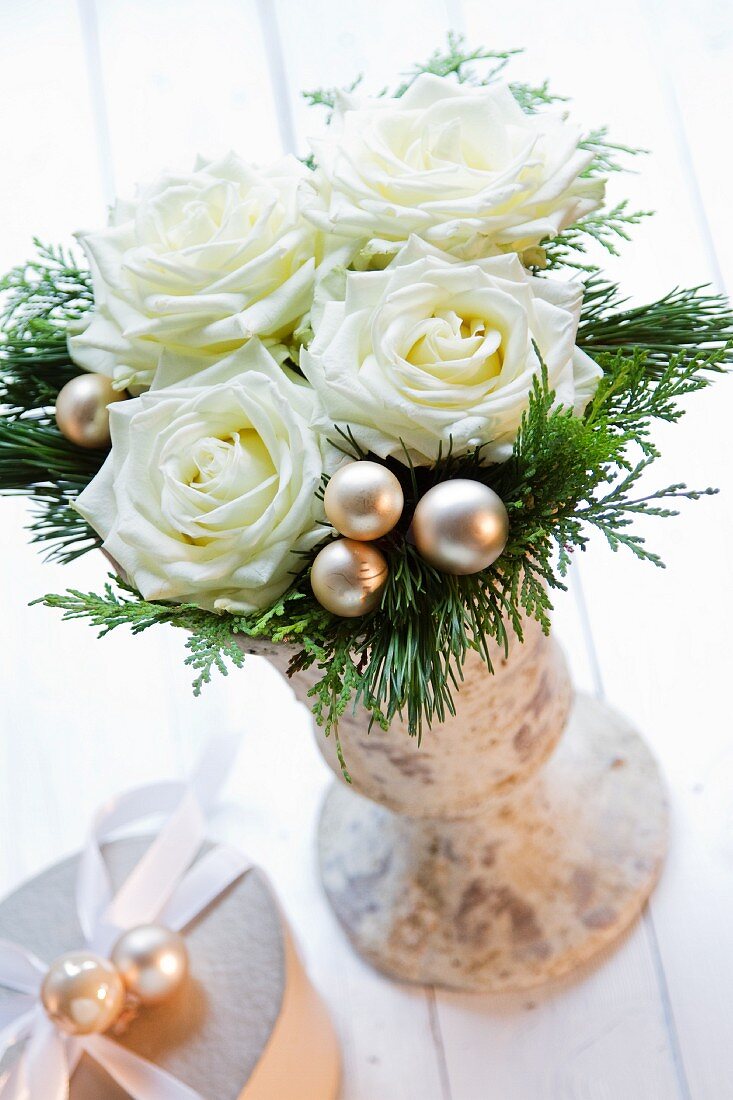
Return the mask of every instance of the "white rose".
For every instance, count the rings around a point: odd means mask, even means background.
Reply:
[[[352,95],[340,95],[328,132],[312,144],[319,168],[304,186],[306,215],[320,228],[369,242],[365,254],[391,253],[412,234],[464,259],[524,249],[552,236],[601,204],[604,182],[581,177],[593,155],[577,148],[582,134],[555,111],[525,114],[506,85],[498,83],[482,87],[459,85],[447,79],[423,73],[401,98],[360,99]]]
[[[287,587],[304,563],[298,553],[312,549],[324,536],[323,504],[316,495],[323,472],[332,472],[344,457],[312,429],[314,396],[309,387],[279,367],[259,341],[255,341],[181,384],[178,380],[186,366],[162,357],[158,388],[111,407],[112,451],[101,471],[78,498],[77,509],[104,539],[104,549],[121,567],[146,599],[190,602],[212,610],[244,611],[269,606]]]
[[[415,465],[431,464],[441,450],[461,454],[483,443],[486,459],[498,461],[509,456],[535,378],[542,371],[535,344],[547,368],[550,387],[556,392],[558,403],[582,414],[603,372],[574,344],[581,305],[581,288],[577,280],[569,284],[529,276],[516,255],[461,262],[413,238],[387,270],[347,273],[345,300],[326,302],[311,348],[301,355],[301,367],[319,395],[325,411],[324,431],[331,425],[350,428],[359,444],[384,458],[391,455],[406,463],[405,447]]]
[[[270,343],[287,341],[312,303],[315,239],[313,227],[300,216],[298,189],[306,170],[291,156],[265,170],[255,169],[232,154],[215,163],[200,163],[191,175],[167,175],[141,191],[133,203],[116,203],[107,230],[77,234],[92,268],[95,307],[88,326],[69,340],[71,357],[82,367],[111,376],[122,386],[143,387],[150,384],[163,349],[201,359],[194,370],[241,346],[248,338],[258,335]]]

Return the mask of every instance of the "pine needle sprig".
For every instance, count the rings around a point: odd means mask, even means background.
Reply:
[[[70,251],[34,240],[37,255],[29,261],[12,269],[0,282],[0,291],[5,299],[0,319],[0,402],[4,419],[31,413],[37,419],[48,420],[59,389],[80,371],[70,360],[67,348],[68,326],[78,323],[93,304],[90,273],[79,265]]]
[[[40,417],[25,419],[0,416],[0,494],[23,495],[31,499],[36,515],[30,526],[31,541],[44,545],[47,559],[68,562],[99,546],[102,541],[72,506],[73,501],[97,473],[106,457],[106,452],[79,448],[65,438],[50,419]]]
[[[733,359],[733,312],[726,296],[707,293],[708,287],[675,288],[656,301],[631,307],[628,298],[623,297],[617,284],[595,275],[586,281],[577,344],[594,357],[621,352],[629,356],[643,350],[648,369],[655,370],[666,365],[672,357],[699,359],[701,351],[719,353],[714,356],[705,356],[705,369],[720,373]]]
[[[0,282],[5,304],[0,315],[0,493],[26,495],[32,499],[36,515],[30,526],[31,541],[43,544],[48,558],[66,563],[100,545],[100,538],[71,507],[72,502],[102,466],[106,453],[78,448],[61,434],[54,420],[55,399],[62,386],[80,372],[70,359],[67,348],[68,326],[78,323],[92,304],[90,274],[78,264],[71,251],[34,240],[36,257],[12,269]]]

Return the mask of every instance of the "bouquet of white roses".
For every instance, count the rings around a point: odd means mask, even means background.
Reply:
[[[366,706],[382,725],[404,712],[414,733],[450,710],[466,652],[478,649],[490,668],[489,643],[522,634],[522,616],[534,615],[548,628],[549,589],[561,586],[570,550],[584,545],[593,526],[640,557],[659,562],[628,525],[638,513],[668,515],[670,497],[700,495],[678,485],[648,493],[638,481],[657,453],[648,431],[654,419],[677,420],[679,398],[706,385],[729,358],[733,328],[727,302],[696,287],[631,309],[585,249],[614,246],[642,216],[621,204],[604,209],[605,178],[631,150],[609,143],[604,130],[583,135],[546,87],[502,82],[505,54],[465,50],[455,39],[392,94],[310,93],[330,113],[309,159],[256,167],[232,154],[183,174],[167,174],[112,209],[107,228],[78,234],[88,269],[62,251],[42,249],[40,259],[10,272],[0,367],[0,490],[29,493],[41,507],[34,532],[65,560],[101,544],[119,577],[103,594],[72,592],[44,600],[103,629],[167,622],[187,628],[198,688],[226,656],[241,664],[241,636],[296,644],[292,668],[319,667],[313,710],[328,730],[353,700]]]

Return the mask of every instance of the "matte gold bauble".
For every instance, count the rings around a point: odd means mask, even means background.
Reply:
[[[99,449],[110,446],[109,404],[124,399],[126,395],[113,388],[111,379],[101,374],[87,373],[72,379],[59,392],[56,402],[56,422],[63,435],[78,446],[90,449]]]
[[[331,478],[326,488],[324,502],[326,516],[337,531],[345,537],[360,541],[370,541],[380,538],[392,530],[400,518],[404,505],[404,498],[402,488],[396,476],[384,466],[372,461],[360,460],[341,467]]]
[[[111,963],[90,952],[80,951],[62,955],[51,964],[42,985],[41,997],[46,1013],[59,1029],[70,1035],[82,1035],[105,1032],[118,1020],[124,1008],[126,995],[122,979]]]
[[[181,985],[188,974],[188,952],[183,938],[176,932],[156,924],[137,926],[123,933],[115,945],[112,954],[112,961],[130,994],[143,1004],[158,1004],[172,996]]]
[[[328,544],[320,551],[313,563],[311,574],[311,584],[314,595],[321,605],[335,615],[349,618],[362,616],[378,607],[388,576],[388,566],[385,557],[377,547],[367,543],[346,539],[339,539]]]
[[[491,489],[479,482],[467,479],[453,479],[441,483],[428,490],[418,503],[413,517],[412,532],[417,549],[426,562],[442,572],[454,575],[466,575],[476,573],[490,566],[502,553],[507,541],[509,529],[508,513],[500,497]]]

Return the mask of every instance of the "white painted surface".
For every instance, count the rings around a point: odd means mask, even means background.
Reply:
[[[369,970],[352,953],[321,898],[312,843],[316,812],[328,778],[310,737],[307,717],[269,668],[253,658],[242,673],[212,685],[199,702],[192,699],[182,662],[183,638],[170,631],[133,639],[121,633],[97,644],[89,628],[26,604],[41,592],[101,584],[105,563],[94,557],[68,568],[44,564],[25,543],[21,502],[0,500],[0,889],[5,890],[79,845],[88,816],[100,800],[127,785],[184,771],[208,730],[227,723],[245,726],[247,737],[218,828],[269,868],[317,981],[329,1000],[342,1036],[345,1064],[344,1100],[722,1100],[733,1095],[733,742],[729,706],[733,471],[729,444],[733,389],[729,380],[695,400],[683,425],[662,435],[666,457],[657,479],[719,484],[726,493],[648,531],[670,566],[660,573],[593,545],[555,619],[580,685],[597,689],[638,722],[657,751],[670,782],[675,829],[668,868],[646,916],[618,951],[572,984],[513,1001],[462,997],[394,986]],[[310,120],[297,89],[344,82],[363,69],[375,89],[435,47],[451,25],[474,42],[528,47],[518,69],[573,93],[583,122],[609,121],[617,137],[654,149],[640,176],[622,180],[639,205],[658,209],[615,266],[632,294],[648,295],[680,282],[733,282],[730,128],[733,10],[721,0],[620,0],[601,9],[572,0],[515,5],[469,0],[186,0],[6,0],[0,7],[0,95],[4,159],[0,195],[4,215],[0,267],[25,257],[32,233],[63,241],[75,226],[99,224],[106,201],[164,165],[188,165],[198,151],[211,156],[231,146],[254,158],[268,158],[283,148],[303,149]]]

